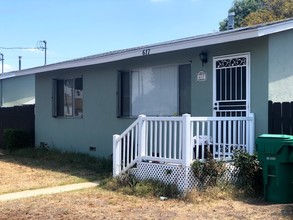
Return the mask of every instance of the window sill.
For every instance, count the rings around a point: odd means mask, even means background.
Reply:
[[[83,119],[83,117],[79,116],[68,117],[64,116],[53,116],[53,118],[60,119]]]

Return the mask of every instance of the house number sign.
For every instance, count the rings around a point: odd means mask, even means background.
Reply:
[[[201,71],[196,74],[197,81],[206,81],[207,79],[207,73],[203,71]]]
[[[151,49],[144,49],[143,51],[142,49],[142,54],[143,56],[147,55],[151,55],[150,54]]]

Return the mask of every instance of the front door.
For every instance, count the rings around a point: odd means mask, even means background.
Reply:
[[[239,54],[226,56],[216,57],[213,60],[213,73],[214,79],[213,88],[213,115],[219,117],[245,117],[249,115],[250,109],[250,67],[249,52],[244,54]]]

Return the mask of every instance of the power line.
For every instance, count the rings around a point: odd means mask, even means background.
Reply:
[[[24,50],[29,49],[39,49],[36,47],[0,47],[0,49],[9,49],[7,50],[12,49]]]
[[[44,64],[45,66],[47,63],[47,41],[43,40],[41,40],[37,42],[37,47],[0,47],[0,49],[5,50],[36,50],[44,51],[44,57],[45,55]],[[2,74],[3,72],[3,62],[4,58],[3,57],[3,53],[2,55],[1,53],[2,57],[0,61],[2,61]],[[19,67],[21,64],[21,56],[19,56]],[[19,70],[21,69],[20,67]]]

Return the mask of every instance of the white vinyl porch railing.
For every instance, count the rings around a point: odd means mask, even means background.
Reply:
[[[179,164],[186,167],[189,166],[194,159],[205,160],[208,151],[212,154],[215,159],[224,160],[231,160],[234,149],[241,149],[251,154],[254,152],[254,115],[252,114],[248,117],[192,117],[188,114],[185,114],[181,117],[147,117],[142,115],[120,135],[113,135],[113,175],[116,176],[127,170],[138,162],[168,163]]]

